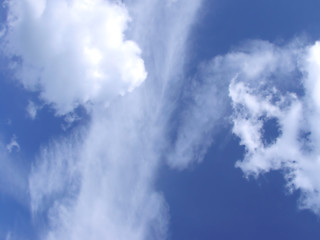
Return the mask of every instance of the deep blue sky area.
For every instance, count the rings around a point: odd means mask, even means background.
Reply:
[[[22,205],[21,202],[18,202],[13,198],[0,192],[0,206],[1,212],[0,219],[1,233],[0,237],[3,237],[4,232],[14,232],[19,234],[21,239],[37,239],[37,232],[34,227],[32,218],[31,213],[26,206]],[[27,202],[27,198],[24,198],[23,201]]]
[[[238,139],[234,137],[227,131],[223,131],[219,137],[219,141],[214,144],[201,164],[194,165],[191,169],[184,171],[171,170],[165,167],[159,176],[161,180],[158,188],[162,190],[170,208],[170,227],[169,240],[184,239],[190,240],[233,239],[254,240],[258,239],[265,240],[273,239],[290,240],[298,240],[302,239],[315,240],[320,238],[320,219],[309,211],[303,210],[298,210],[299,193],[289,194],[285,187],[285,182],[280,172],[275,171],[262,176],[257,179],[246,179],[240,169],[234,167],[235,162],[243,153],[244,149],[238,145]]]
[[[192,51],[196,58],[203,59],[211,59],[214,55],[224,54],[240,43],[249,39],[260,39],[269,41],[280,44],[298,37],[305,38],[309,40],[315,40],[319,38],[320,34],[319,24],[320,20],[318,9],[320,9],[320,1],[314,0],[308,0],[304,1],[296,0],[291,1],[287,0],[272,1],[262,0],[258,1],[254,0],[228,0],[224,1],[205,1],[204,6],[200,11],[201,15],[195,27],[191,36],[192,42]],[[202,46],[209,46],[205,48]]]

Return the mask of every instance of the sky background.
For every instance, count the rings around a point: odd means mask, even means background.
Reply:
[[[8,240],[23,239],[168,239],[172,240],[239,239],[320,239],[320,162],[320,133],[317,127],[320,117],[320,46],[316,42],[320,37],[320,2],[315,0],[297,1],[281,0],[277,1],[231,0],[222,1],[194,0],[187,1],[161,0],[88,1],[43,0],[3,1],[0,11],[0,231],[0,239]]]

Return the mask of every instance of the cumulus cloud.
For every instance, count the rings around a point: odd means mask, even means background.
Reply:
[[[169,4],[165,1],[127,1],[126,6],[118,1],[43,1],[43,5],[35,5],[33,1],[13,2],[10,6],[11,16],[19,16],[9,21],[12,26],[11,31],[6,37],[10,52],[21,58],[20,79],[27,89],[39,90],[42,99],[53,105],[58,114],[64,114],[66,121],[74,122],[74,115],[69,113],[79,104],[90,106],[90,121],[75,129],[70,136],[53,140],[50,145],[43,146],[32,166],[29,182],[32,211],[35,219],[39,216],[48,216],[48,225],[44,232],[43,239],[165,239],[167,234],[168,210],[162,194],[156,191],[154,184],[162,149],[168,137],[165,130],[171,108],[165,105],[171,101],[166,97],[179,88],[172,88],[168,82],[182,83],[181,76],[184,59],[182,53],[186,47],[186,40],[196,12],[200,5],[200,1],[176,1]],[[40,38],[46,46],[55,49],[47,53],[37,50],[28,50],[23,43],[34,47]],[[22,26],[27,25],[31,35],[27,43],[19,42],[16,34],[22,34]],[[141,56],[143,56],[148,73],[148,79],[141,87],[135,88],[147,77]],[[117,94],[122,97],[113,98],[112,104],[107,101]],[[100,81],[100,75],[111,77]],[[163,42],[159,44],[159,34]],[[59,66],[54,66],[56,58]]]
[[[54,0],[31,1],[27,0],[19,1],[7,1],[8,7],[7,31],[3,45],[3,50],[7,57],[18,57],[16,66],[17,76],[27,89],[40,91],[41,98],[48,103],[53,105],[56,110],[57,114],[65,114],[71,111],[79,105],[89,105],[93,103],[99,103],[107,105],[114,97],[130,92],[144,81],[147,75],[144,67],[144,63],[140,56],[141,50],[135,42],[125,39],[124,34],[130,21],[126,7],[122,4],[110,1],[98,0],[89,1],[85,0],[76,1]]]
[[[319,153],[316,147],[320,137],[316,126],[319,115],[319,44],[305,48],[296,43],[281,47],[262,41],[254,41],[224,56],[219,56],[200,67],[200,74],[188,79],[184,74],[189,33],[202,0],[183,1],[179,0],[127,0],[125,4],[119,1],[89,0],[13,0],[7,3],[9,11],[2,51],[15,62],[17,77],[26,89],[39,92],[41,99],[53,107],[58,115],[64,115],[68,128],[78,117],[73,111],[81,105],[90,111],[89,121],[76,129],[69,135],[52,140],[50,144],[43,146],[32,165],[29,180],[31,207],[35,221],[39,215],[48,219],[46,229],[41,229],[42,239],[69,239],[73,240],[90,239],[166,239],[168,223],[168,209],[162,195],[155,189],[156,173],[165,149],[165,157],[171,167],[182,169],[195,162],[201,161],[217,128],[222,126],[230,106],[235,110],[232,119],[234,124],[233,131],[240,138],[240,142],[246,149],[244,159],[236,164],[248,175],[256,175],[274,169],[284,169],[290,190],[300,189],[303,193],[301,205],[319,213]],[[277,133],[272,139],[267,141],[268,121],[272,121]],[[31,118],[36,118],[37,108],[30,101],[28,109]],[[172,137],[172,119],[177,119],[177,128]],[[288,81],[295,77],[298,81]],[[176,103],[182,99],[183,105]]]
[[[237,162],[237,166],[241,168],[247,176],[255,176],[268,171],[282,169],[288,182],[288,187],[291,191],[300,190],[302,194],[300,203],[300,207],[310,209],[320,215],[320,180],[319,176],[320,168],[319,162],[320,156],[318,148],[320,137],[317,125],[319,121],[319,86],[320,74],[319,70],[320,64],[320,46],[319,42],[307,47],[298,46],[294,49],[293,45],[280,47],[260,41],[262,42],[255,42],[248,52],[238,52],[232,53],[226,58],[237,59],[234,63],[237,69],[229,87],[229,93],[234,108],[233,121],[233,131],[240,139],[240,144],[246,148],[244,159]],[[287,87],[291,85],[301,86],[295,90]]]

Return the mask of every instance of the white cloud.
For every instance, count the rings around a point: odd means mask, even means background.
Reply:
[[[13,135],[10,141],[6,146],[7,149],[10,154],[13,150],[14,150],[18,152],[20,151],[20,146],[18,142],[17,141],[17,137],[14,135]]]
[[[32,101],[29,101],[26,109],[29,119],[30,118],[34,120],[36,118],[38,110],[40,110],[42,107],[36,104]]]
[[[89,128],[67,139],[58,140],[42,150],[32,171],[29,181],[32,207],[35,216],[44,213],[48,214],[50,225],[45,239],[85,239],[89,238],[100,239],[164,239],[166,235],[167,223],[167,207],[161,194],[155,191],[153,184],[158,161],[158,153],[155,147],[158,128],[150,124],[148,120],[152,112],[145,112],[145,104],[149,104],[136,96],[132,95],[110,105],[108,110],[101,108],[94,112]]]
[[[168,210],[161,193],[156,191],[154,185],[156,173],[164,143],[167,139],[165,130],[168,118],[165,105],[170,102],[165,95],[176,91],[168,86],[169,81],[178,82],[177,77],[181,73],[184,60],[182,53],[186,46],[186,40],[197,9],[200,5],[200,1],[176,2],[168,7],[167,1],[128,1],[127,8],[107,2],[96,1],[92,4],[101,3],[103,15],[95,14],[103,20],[107,19],[110,27],[124,34],[129,19],[126,8],[133,19],[125,34],[138,43],[143,51],[144,60],[149,72],[147,82],[130,93],[117,98],[105,109],[104,95],[109,96],[111,90],[106,87],[100,90],[102,95],[90,99],[91,109],[90,122],[75,131],[69,138],[57,139],[47,146],[43,147],[31,171],[29,182],[32,209],[35,219],[39,214],[48,216],[49,227],[43,230],[45,234],[44,239],[138,239],[165,239],[167,234]],[[117,67],[124,71],[117,62],[125,64],[126,60],[117,49],[113,53],[108,47],[108,62],[105,66],[105,74],[113,74]],[[58,105],[58,102],[72,104],[68,99],[55,91],[52,98],[44,98],[49,102],[54,103],[59,114],[68,112],[73,106],[65,108]],[[75,81],[67,85],[78,89],[80,98],[84,99],[92,90],[78,86],[81,82]],[[93,48],[86,51],[91,63],[99,62],[101,55]],[[123,37],[117,39],[105,39],[107,44],[124,45]],[[53,13],[57,3],[48,1],[44,12]],[[59,75],[52,74],[52,78],[47,78],[45,83],[49,89]],[[82,70],[83,66],[67,61],[64,66]],[[139,59],[140,53],[128,51],[133,61]],[[128,81],[135,81],[136,74],[129,71]],[[125,27],[114,22],[114,18],[126,22]],[[72,1],[67,14],[74,12]],[[73,115],[66,114],[66,119],[73,121]],[[41,96],[48,96],[44,88]],[[40,58],[30,53],[31,58]],[[75,31],[83,31],[81,26]],[[159,45],[160,35],[163,42]],[[101,10],[96,6],[97,14]],[[34,10],[41,13],[41,8]],[[40,83],[45,78],[41,75]],[[126,85],[128,91],[133,89]],[[96,12],[85,14],[90,16]],[[43,26],[50,23],[50,19]],[[85,31],[87,26],[84,22]]]
[[[187,58],[189,44],[188,40],[190,29],[196,20],[196,16],[199,12],[203,0],[185,1],[178,0],[174,1],[166,0],[156,0],[152,1],[144,0],[137,1],[131,0],[126,1],[134,23],[128,31],[128,35],[136,41],[143,50],[143,56],[146,61],[149,77],[152,81],[152,90],[158,95],[160,91],[162,98],[169,97],[168,94],[175,90],[173,87],[179,88],[184,80],[183,72],[185,61]],[[161,99],[159,106],[164,104],[165,99]]]
[[[317,147],[320,143],[320,132],[318,126],[320,119],[319,101],[320,63],[320,45],[317,41],[313,46],[293,48],[293,45],[289,46],[279,47],[272,45],[265,51],[252,47],[249,53],[233,53],[226,57],[233,59],[237,56],[243,56],[233,63],[238,68],[229,88],[229,94],[232,100],[234,110],[233,119],[234,124],[233,131],[240,139],[240,144],[245,146],[246,152],[243,160],[236,163],[241,168],[247,176],[251,175],[256,176],[267,171],[282,169],[288,182],[288,186],[291,191],[300,190],[302,194],[300,203],[300,207],[310,209],[320,215],[320,174],[320,153]],[[284,76],[290,79],[291,83],[298,85],[302,83],[301,89],[295,92],[282,87],[286,83]],[[271,128],[279,133],[272,137],[272,141],[266,142],[266,138],[272,135]],[[269,126],[269,129],[264,127],[267,122],[274,120],[273,126]],[[264,42],[256,42],[254,46],[259,45],[264,46]],[[262,55],[267,56],[263,61],[259,60]],[[247,65],[243,62],[252,62],[256,64]],[[285,60],[286,64],[279,64]],[[252,66],[253,70],[246,66]]]
[[[149,92],[153,92],[155,97],[150,100],[155,102],[153,119],[158,122],[159,126],[165,125],[163,130],[166,135],[166,140],[159,146],[165,149],[167,162],[172,168],[182,169],[188,167],[190,164],[201,161],[208,147],[211,143],[213,126],[218,123],[221,119],[225,110],[224,101],[227,97],[227,95],[218,90],[220,82],[212,80],[213,72],[211,72],[210,66],[203,66],[203,75],[191,80],[184,75],[185,59],[189,59],[187,55],[190,51],[188,37],[190,27],[194,23],[196,14],[201,14],[200,9],[202,1],[159,1],[129,1],[129,9],[133,16],[134,21],[140,23],[132,27],[129,33],[142,47],[148,70],[149,79],[152,79],[152,84],[148,86],[148,80],[146,83]],[[181,107],[177,99],[181,94],[185,96],[190,103],[186,104],[178,117],[180,121],[174,142],[172,142],[172,121],[177,109]],[[223,89],[227,92],[227,85],[221,84]],[[144,9],[145,14],[141,14],[138,9]],[[197,84],[197,82],[203,82],[203,84]],[[153,38],[153,42],[148,40]]]
[[[181,112],[181,120],[172,149],[168,143],[171,117],[177,108],[174,96],[184,88],[185,80],[183,72],[188,44],[188,35],[201,1],[128,0],[125,5],[119,1],[87,0],[21,0],[11,0],[9,4],[8,31],[5,36],[7,57],[21,57],[17,76],[27,89],[39,91],[41,98],[54,107],[58,115],[64,114],[67,122],[73,122],[77,117],[71,112],[81,104],[90,109],[90,122],[75,130],[70,137],[53,140],[51,144],[43,147],[33,165],[29,178],[31,205],[35,220],[38,214],[48,216],[48,227],[41,230],[45,239],[69,239],[73,240],[92,239],[166,239],[168,211],[165,201],[154,185],[157,170],[163,149],[168,149],[167,156],[170,166],[181,169],[194,162],[201,160],[211,142],[216,126],[221,126],[228,108],[228,88],[235,109],[233,130],[246,148],[245,159],[237,164],[247,174],[257,175],[272,169],[285,168],[290,189],[301,189],[303,193],[302,205],[319,213],[319,155],[316,149],[319,135],[315,129],[319,114],[316,107],[320,100],[314,89],[318,89],[319,66],[317,44],[311,48],[307,58],[303,56],[304,50],[292,44],[281,48],[266,42],[256,41],[244,46],[241,51],[217,57],[201,68],[200,81],[194,81],[186,88],[184,95],[190,103]],[[298,82],[279,81],[278,76],[284,79],[294,76],[297,69],[305,73],[304,85],[308,93],[302,99],[284,89]],[[272,143],[265,145],[263,127],[265,119],[276,119],[281,133]],[[29,115],[36,118],[36,109],[31,105]],[[311,133],[304,138],[297,138],[302,131]],[[145,66],[148,70],[148,79],[141,87],[137,88],[147,77]]]
[[[45,210],[51,204],[55,201],[55,198],[59,197],[62,192],[66,194],[69,192],[74,193],[75,187],[79,182],[79,162],[80,154],[79,149],[79,142],[81,139],[81,133],[72,135],[69,140],[65,140],[65,139],[53,141],[48,147],[43,147],[38,157],[36,162],[32,168],[31,175],[29,181],[29,185],[31,200],[31,209],[34,213]]]
[[[196,163],[202,160],[217,133],[222,129],[229,126],[229,115],[232,109],[228,93],[229,85],[232,79],[243,80],[249,83],[259,85],[262,89],[267,80],[273,82],[268,78],[273,74],[278,74],[284,79],[294,72],[297,64],[297,59],[300,54],[301,50],[295,47],[299,43],[293,43],[287,46],[283,49],[278,48],[268,42],[260,41],[252,41],[241,46],[240,50],[236,52],[232,52],[224,56],[218,56],[206,63],[201,64],[194,81],[184,81],[182,85],[176,84],[180,88],[184,90],[182,97],[184,105],[180,113],[176,114],[177,130],[174,137],[174,141],[170,141],[168,162],[172,167],[180,169],[186,168],[191,164]],[[236,84],[233,92],[230,93],[235,101],[244,101],[250,109],[251,113],[257,114],[262,111],[269,111],[273,112],[277,110],[272,104],[266,103],[260,105],[257,101],[256,97],[246,93],[250,90],[242,84]],[[261,122],[243,121],[241,124],[242,141],[252,145],[249,146],[255,149],[259,147],[257,140],[260,135],[255,131],[260,128]],[[287,89],[292,83],[288,81],[283,81],[277,86],[281,89]]]
[[[74,144],[74,139],[63,141],[53,147],[46,149],[40,157],[39,164],[35,166],[30,179],[30,186],[33,208],[36,212],[49,209],[50,228],[46,239],[85,239],[89,238],[100,239],[149,239],[152,230],[157,233],[151,239],[163,239],[166,233],[167,218],[166,213],[166,206],[161,195],[153,189],[154,173],[156,166],[156,154],[149,149],[153,144],[149,136],[140,133],[140,129],[136,129],[131,126],[137,120],[132,118],[134,113],[125,109],[119,114],[112,113],[110,118],[100,116],[94,119],[88,132],[79,144]],[[110,111],[119,111],[119,105],[115,104]]]
[[[169,142],[169,151],[168,162],[170,166],[179,169],[184,169],[192,164],[202,161],[207,150],[211,145],[214,138],[221,128],[225,127],[225,118],[227,113],[229,100],[225,93],[228,89],[228,85],[226,81],[220,81],[218,72],[211,70],[216,68],[216,62],[210,62],[210,63],[203,65],[200,70],[201,74],[198,75],[196,79],[192,80],[190,86],[185,91],[183,96],[185,103],[181,112],[177,114],[176,118],[178,123],[175,127],[177,130],[174,140]]]
[[[29,0],[13,0],[9,2],[9,15],[7,25],[8,29],[4,40],[3,51],[9,57],[18,56],[22,61],[18,65],[17,76],[27,89],[40,91],[42,99],[53,105],[58,114],[66,114],[81,104],[89,105],[93,103],[107,104],[118,95],[123,95],[137,87],[146,79],[146,73],[143,61],[140,57],[141,51],[135,42],[128,40],[124,37],[130,18],[124,5],[110,1],[98,0],[89,1],[85,0],[46,0],[39,1]]]

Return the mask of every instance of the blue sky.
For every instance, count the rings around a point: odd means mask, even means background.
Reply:
[[[320,118],[320,21],[319,1],[265,1],[243,0],[239,1],[177,0],[91,0],[3,0],[0,13],[0,240],[37,239],[130,239],[134,240],[153,239],[185,240],[230,239],[318,239],[320,234],[320,150],[320,132],[318,126]]]

